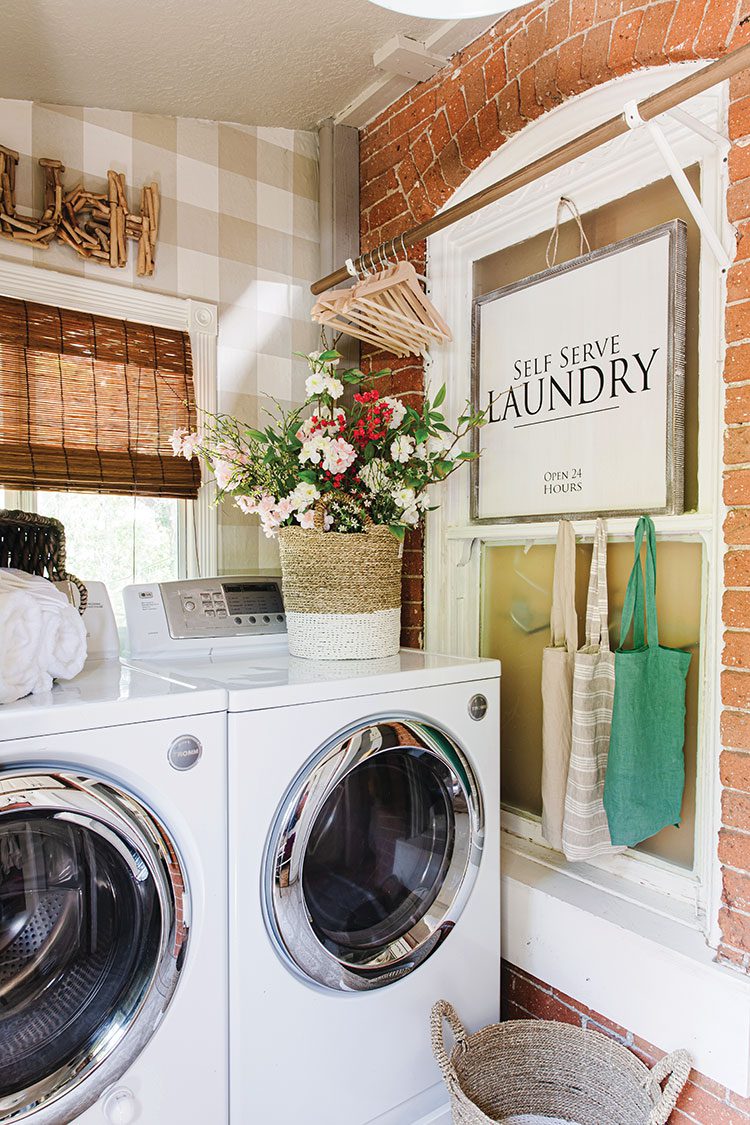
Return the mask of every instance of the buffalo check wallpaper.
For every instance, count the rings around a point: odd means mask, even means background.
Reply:
[[[42,180],[36,161],[41,157],[59,158],[66,166],[64,185],[70,189],[83,178],[88,189],[101,190],[108,167],[124,173],[134,203],[143,183],[156,180],[161,190],[162,206],[155,274],[149,278],[135,277],[136,256],[131,254],[127,267],[117,270],[79,259],[67,247],[55,243],[46,251],[1,240],[0,255],[48,268],[182,297],[215,302],[219,312],[218,363],[220,408],[255,424],[262,419],[263,394],[270,394],[285,404],[304,398],[305,364],[291,357],[295,351],[307,352],[317,346],[318,329],[310,323],[310,284],[319,274],[318,179],[317,140],[315,133],[105,110],[54,106],[0,98],[0,143],[21,153],[17,182],[18,209],[41,210]],[[278,567],[275,543],[266,540],[255,523],[227,504],[221,511],[221,569],[227,573]]]

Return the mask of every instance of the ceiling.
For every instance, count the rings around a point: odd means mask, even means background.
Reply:
[[[143,0],[2,0],[4,55],[0,75],[0,96],[66,105],[124,109],[132,111],[305,129],[343,109],[379,76],[372,63],[373,52],[397,33],[424,40],[442,27],[439,21],[396,15],[365,0]]]

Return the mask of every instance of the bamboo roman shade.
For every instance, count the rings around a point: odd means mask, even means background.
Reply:
[[[0,296],[0,485],[27,489],[60,490],[196,498],[201,476],[197,462],[173,457],[169,437],[175,428],[195,429],[196,415],[189,336],[183,332],[91,315]]]

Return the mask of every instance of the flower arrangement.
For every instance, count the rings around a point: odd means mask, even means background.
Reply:
[[[484,422],[484,413],[472,412],[468,405],[453,429],[440,411],[446,392],[443,386],[431,400],[426,394],[419,410],[394,396],[381,396],[376,388],[354,392],[350,406],[339,405],[346,386],[372,382],[390,373],[386,371],[366,376],[357,368],[338,373],[340,354],[333,349],[304,356],[310,367],[304,404],[288,411],[276,404],[269,425],[261,431],[226,415],[206,415],[200,434],[176,429],[171,439],[175,456],[202,457],[214,474],[221,498],[231,497],[244,513],[259,515],[265,535],[273,538],[283,526],[314,527],[314,506],[326,493],[325,529],[350,533],[363,530],[366,515],[376,524],[387,525],[397,538],[403,538],[406,529],[416,527],[429,506],[429,486],[444,479],[477,454],[460,449],[465,436]]]

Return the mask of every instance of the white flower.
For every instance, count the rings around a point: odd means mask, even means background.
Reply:
[[[314,513],[311,509],[302,513],[297,513],[296,518],[303,529],[310,529],[314,528]]]
[[[429,456],[433,456],[444,455],[447,448],[448,448],[448,444],[445,438],[441,436],[431,436],[427,438],[426,445],[426,450]]]
[[[195,453],[195,450],[200,440],[197,431],[186,435],[182,443],[182,453],[186,460],[192,459]]]
[[[218,459],[213,462],[213,470],[217,485],[222,490],[232,490],[237,486],[237,482],[233,482],[233,478],[235,470],[235,466],[226,460]]]
[[[291,502],[293,507],[296,511],[302,511],[308,508],[320,497],[320,493],[313,483],[301,481],[290,494],[288,498]]]
[[[182,452],[184,438],[187,436],[188,431],[184,428],[175,428],[169,438],[172,448],[174,456],[179,456]]]
[[[333,525],[334,521],[334,518],[331,514],[327,513],[324,516],[324,530],[329,531]]]
[[[331,439],[324,433],[317,433],[308,440],[304,442],[299,454],[299,459],[302,464],[309,462],[316,465],[320,463],[328,447],[331,443]]]
[[[424,442],[416,444],[415,454],[416,458],[420,460],[426,460],[428,455],[426,446]]]
[[[406,414],[406,407],[401,400],[393,397],[386,397],[381,400],[392,410],[393,414],[388,426],[389,429],[397,429],[401,424]]]
[[[416,506],[414,506],[404,511],[400,518],[401,522],[411,526],[415,526],[418,524],[420,516],[419,512]]]
[[[236,498],[236,504],[244,514],[255,514],[258,510],[258,502],[251,497],[241,496]]]
[[[335,474],[345,472],[355,461],[357,454],[355,449],[342,438],[330,440],[324,452],[322,466],[324,470]]]
[[[324,392],[329,395],[332,399],[336,400],[343,394],[344,386],[342,382],[331,375],[327,375],[324,381]]]
[[[414,439],[406,435],[400,435],[391,443],[390,450],[391,456],[393,460],[400,463],[404,463],[408,462],[415,450],[415,444]]]
[[[359,474],[361,480],[372,494],[384,491],[390,486],[392,482],[387,470],[386,462],[379,458],[373,458],[370,462],[366,464],[360,469]]]
[[[416,495],[414,489],[406,487],[402,487],[393,491],[392,497],[397,506],[404,510],[412,507],[416,501]]]
[[[307,398],[311,398],[320,395],[325,392],[326,378],[321,372],[313,372],[306,380],[305,385]]]

